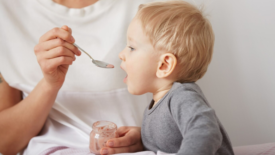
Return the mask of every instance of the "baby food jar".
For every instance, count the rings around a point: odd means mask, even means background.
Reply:
[[[116,138],[118,137],[116,133],[117,127],[118,126],[114,123],[109,121],[96,121],[92,126],[92,131],[90,134],[90,144],[89,149],[90,147],[90,152],[96,154],[100,154],[100,150],[101,148],[106,146],[106,143],[109,139]]]

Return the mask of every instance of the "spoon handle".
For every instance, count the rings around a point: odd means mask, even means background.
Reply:
[[[94,60],[87,52],[77,45],[78,44],[73,43],[73,45],[77,47],[79,49],[86,54],[93,60]]]

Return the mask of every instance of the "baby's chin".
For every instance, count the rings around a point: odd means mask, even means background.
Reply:
[[[127,87],[130,94],[135,95],[142,95],[146,93],[148,93],[141,90],[135,89],[128,86],[129,87]]]

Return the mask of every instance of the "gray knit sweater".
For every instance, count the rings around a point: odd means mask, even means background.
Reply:
[[[175,82],[169,92],[153,107],[154,101],[145,109],[141,132],[142,140],[146,150],[150,150],[155,152],[159,150],[168,153],[175,153],[179,155],[234,155],[233,150],[229,139],[224,129],[218,119],[213,109],[209,105],[206,99],[198,85],[194,83],[179,83]]]

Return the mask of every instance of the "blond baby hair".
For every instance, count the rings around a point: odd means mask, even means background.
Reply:
[[[206,72],[212,56],[214,43],[214,34],[210,22],[203,15],[201,11],[194,6],[184,1],[169,1],[167,2],[156,2],[145,4],[140,5],[139,10],[136,17],[141,21],[142,26],[145,33],[149,38],[154,48],[160,51],[164,51],[172,53],[176,56],[178,62],[177,67],[180,67],[178,74],[177,82],[194,82],[201,78]]]

